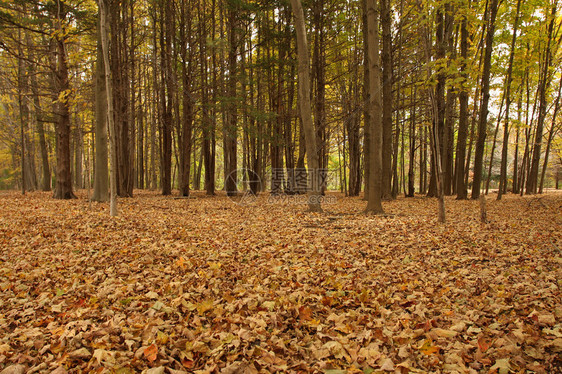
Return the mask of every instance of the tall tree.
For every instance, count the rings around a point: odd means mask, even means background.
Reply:
[[[382,69],[382,123],[383,133],[382,156],[382,195],[383,199],[391,199],[393,196],[391,192],[393,146],[392,141],[393,137],[392,128],[392,116],[394,105],[392,85],[393,87],[393,71],[392,48],[392,35],[391,31],[392,25],[391,8],[391,4],[390,0],[380,0],[380,14],[382,33],[382,51],[381,55]]]
[[[173,1],[162,2],[161,8],[160,37],[160,48],[162,69],[161,72],[161,86],[160,90],[161,114],[162,123],[161,128],[161,151],[162,163],[161,173],[162,195],[170,195],[172,192],[172,144],[173,140],[172,136],[173,122],[173,104],[175,83],[173,73],[174,68],[172,60],[172,46],[174,38],[175,20],[173,14]]]
[[[194,114],[194,100],[191,92],[192,88],[192,53],[188,53],[188,45],[193,45],[191,33],[191,14],[188,14],[189,10],[189,1],[185,0],[181,0],[180,19],[180,52],[182,63],[182,86],[183,90],[182,95],[182,124],[180,128],[180,196],[189,196],[190,189],[190,185],[189,181],[191,164],[190,160],[192,144],[192,126]]]
[[[301,120],[305,137],[309,179],[308,194],[308,210],[311,212],[322,212],[320,197],[321,197],[319,173],[319,162],[318,151],[314,126],[312,119],[312,112],[310,98],[310,66],[308,45],[305,22],[304,12],[300,0],[291,0],[297,40],[298,60],[298,76],[299,84],[298,97]]]
[[[56,32],[55,34],[56,56],[56,84],[58,96],[56,131],[57,138],[56,157],[57,161],[56,170],[56,181],[54,197],[60,199],[71,199],[76,197],[73,192],[72,185],[71,166],[70,143],[70,97],[71,93],[67,59],[66,41],[67,37],[66,26],[63,22],[67,15],[67,11],[64,1],[57,0],[56,4],[55,17]]]
[[[483,160],[487,128],[487,122],[489,109],[490,89],[490,83],[492,56],[495,28],[495,24],[498,8],[498,0],[491,0],[488,12],[486,15],[487,25],[485,42],[486,44],[484,54],[481,89],[482,95],[482,100],[480,106],[480,112],[478,126],[478,135],[475,152],[474,171],[474,175],[471,198],[478,199],[480,195],[483,167]]]
[[[237,94],[238,66],[238,53],[239,39],[238,41],[239,16],[240,8],[236,2],[232,1],[228,3],[228,38],[229,42],[228,59],[228,80],[227,91],[228,99],[226,115],[226,121],[224,125],[224,160],[225,190],[229,196],[233,196],[237,194],[237,141],[238,136],[237,121],[238,116],[237,114],[238,108],[236,100]]]
[[[106,111],[107,121],[110,132],[109,136],[110,148],[109,152],[111,165],[110,182],[110,214],[113,218],[118,215],[117,204],[117,152],[116,137],[117,137],[113,106],[113,84],[111,68],[109,58],[109,39],[107,30],[109,25],[107,14],[107,0],[98,0],[99,11],[100,15],[100,35],[102,50],[102,54],[104,63],[105,81],[107,110]]]
[[[465,177],[464,168],[466,156],[466,149],[468,133],[468,103],[469,99],[468,84],[468,35],[467,6],[464,10],[461,22],[460,40],[461,56],[461,72],[462,84],[459,95],[459,116],[458,135],[455,162],[455,169],[456,185],[457,199],[461,200],[466,199],[468,194],[465,182]]]
[[[369,118],[370,122],[364,125],[370,127],[369,140],[369,153],[365,156],[369,158],[370,167],[368,188],[369,188],[367,208],[364,210],[368,213],[383,214],[383,209],[381,200],[382,194],[382,157],[383,135],[381,86],[379,46],[379,24],[376,0],[366,0],[368,57],[366,55],[366,62],[368,65],[369,77],[368,98]]]
[[[106,78],[104,58],[102,43],[101,21],[101,15],[103,6],[103,0],[99,0],[99,15],[98,26],[97,49],[95,92],[95,161],[94,188],[92,200],[101,202],[109,200],[109,176],[108,159],[109,155],[108,150],[107,99]]]

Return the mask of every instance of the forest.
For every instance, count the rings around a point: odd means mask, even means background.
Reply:
[[[220,191],[250,190],[292,194],[303,190],[294,176],[306,167],[327,171],[326,188],[354,196],[367,189],[370,169],[383,200],[403,194],[454,195],[462,199],[498,190],[498,199],[507,192],[534,194],[560,185],[562,149],[559,113],[561,88],[560,19],[558,1],[474,1],[386,0],[378,2],[319,0],[305,1],[302,6],[305,44],[299,53],[293,11],[288,1],[194,0],[154,1],[131,0],[102,2],[107,14],[103,23],[95,1],[7,1],[0,3],[1,119],[0,188],[53,191],[56,198],[72,198],[76,189],[92,187],[95,202],[109,199],[109,169],[115,169],[115,191],[120,198],[133,196],[134,189],[160,190],[164,196],[175,190],[187,197],[191,190]],[[299,54],[307,67],[300,83]],[[106,30],[106,70],[101,31]],[[114,163],[110,161],[110,138],[114,138]],[[111,114],[108,118],[107,92],[111,91]],[[301,88],[306,89],[307,102],[298,95]],[[306,145],[306,127],[312,144]],[[116,128],[110,132],[109,117]]]
[[[562,372],[562,119],[562,17],[558,0],[0,0],[0,374],[65,373],[173,374],[188,373],[321,373],[325,374],[432,373],[470,374],[555,373]]]

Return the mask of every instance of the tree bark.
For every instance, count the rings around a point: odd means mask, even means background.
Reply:
[[[235,196],[237,193],[237,145],[238,131],[237,127],[238,111],[238,106],[236,101],[237,93],[238,66],[237,62],[238,54],[238,31],[239,23],[238,21],[240,9],[234,4],[230,4],[228,11],[228,38],[229,42],[228,59],[228,72],[227,91],[228,99],[226,117],[226,121],[224,129],[224,161],[225,189],[228,196]]]
[[[562,91],[562,79],[561,77],[559,86],[554,110],[552,114],[551,128],[550,129],[546,147],[543,166],[540,178],[539,190],[538,193],[541,194],[543,193],[543,189],[546,172],[548,164],[549,156],[552,143],[553,139],[558,127],[556,121],[557,117],[560,107],[560,98]]]
[[[105,75],[105,84],[107,105],[106,108],[107,122],[109,129],[109,139],[110,147],[109,151],[111,167],[110,176],[110,216],[114,217],[118,215],[117,204],[117,163],[116,126],[114,118],[113,95],[113,86],[112,73],[109,58],[108,31],[109,23],[107,17],[107,0],[99,0],[100,22],[100,28],[102,51]]]
[[[308,194],[308,210],[311,212],[322,212],[320,197],[320,182],[318,176],[319,165],[318,150],[316,142],[316,136],[312,119],[312,114],[310,98],[310,66],[308,45],[303,8],[300,0],[291,0],[291,4],[295,19],[295,27],[297,39],[298,61],[298,71],[299,89],[298,94],[301,120],[305,137],[309,179]]]
[[[379,51],[379,24],[376,0],[366,0],[368,55],[366,59],[369,70],[369,100],[368,104],[370,123],[365,125],[370,127],[369,146],[369,154],[366,155],[369,159],[370,164],[368,190],[369,188],[367,205],[365,213],[383,214],[382,199],[382,174],[383,162],[382,157],[383,135],[382,108],[381,85],[381,71]]]
[[[480,190],[482,178],[483,164],[483,159],[487,129],[488,105],[490,97],[490,89],[491,61],[493,46],[495,27],[495,23],[498,7],[498,0],[491,0],[489,12],[487,19],[486,43],[482,76],[482,100],[480,108],[480,113],[478,127],[478,135],[475,152],[474,176],[471,199],[478,199],[480,195]]]
[[[162,75],[161,89],[162,125],[162,149],[161,153],[162,161],[161,179],[162,191],[162,195],[166,196],[172,194],[172,149],[173,109],[173,100],[174,96],[173,89],[174,83],[172,75],[172,47],[174,35],[174,21],[172,3],[169,1],[162,5],[163,9],[161,28],[161,49]]]
[[[101,36],[101,17],[98,23],[98,32],[95,91],[95,161],[93,201],[103,202],[109,200],[109,179],[108,156],[109,158],[108,143],[107,110],[107,96],[105,68]],[[99,5],[101,10],[101,4],[101,0]]]
[[[409,154],[408,177],[408,191],[406,197],[415,197],[415,168],[416,134],[416,107],[417,89],[412,83],[413,89],[412,87],[413,93],[410,117],[409,146]],[[422,177],[420,173],[420,179]]]
[[[394,104],[392,88],[393,82],[392,36],[391,30],[392,24],[390,0],[380,0],[382,39],[381,61],[382,65],[382,126],[383,130],[382,159],[382,198],[388,200],[393,198],[391,183],[393,171],[392,161],[393,155],[398,150],[393,150],[393,144],[392,115]],[[394,145],[397,146],[396,141]]]
[[[456,191],[458,200],[467,199],[468,194],[464,176],[465,174],[464,170],[466,155],[466,151],[468,132],[468,104],[469,94],[468,90],[465,86],[468,79],[467,61],[468,55],[468,39],[467,18],[465,14],[462,19],[461,24],[461,76],[463,80],[463,86],[460,91],[459,96],[459,122],[457,143],[455,163]]]
[[[69,199],[76,198],[73,192],[72,185],[70,143],[70,105],[69,101],[70,89],[69,77],[66,50],[65,36],[63,31],[61,9],[59,4],[59,14],[57,14],[56,25],[59,35],[56,40],[56,51],[57,61],[56,76],[58,96],[58,103],[57,108],[58,120],[55,127],[57,137],[56,157],[57,161],[56,170],[56,181],[54,197],[58,199]]]
[[[192,143],[192,126],[194,109],[193,108],[193,102],[191,90],[192,81],[191,62],[191,53],[188,57],[188,43],[192,45],[191,34],[191,16],[188,12],[188,5],[186,0],[181,0],[180,37],[180,51],[182,62],[182,84],[183,88],[182,99],[182,115],[180,161],[180,196],[189,196],[190,190],[190,172],[191,162],[190,162]]]

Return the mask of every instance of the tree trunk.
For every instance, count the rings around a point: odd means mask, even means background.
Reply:
[[[429,190],[427,196],[430,197],[439,197],[439,189],[437,172],[436,165],[438,164],[434,158],[439,157],[439,162],[442,166],[446,165],[445,138],[445,113],[446,109],[445,94],[445,86],[447,75],[443,67],[437,72],[437,83],[435,87],[435,92],[432,94],[435,100],[436,112],[432,114],[432,125],[436,126],[436,136],[439,138],[437,143],[430,133],[430,144],[440,144],[437,154],[431,153],[432,162],[431,163],[431,170]],[[436,54],[436,60],[443,62],[446,56],[445,19],[444,10],[440,8],[436,10],[436,40],[435,44]]]
[[[459,94],[459,123],[457,143],[455,163],[456,191],[458,200],[467,199],[468,194],[465,179],[465,169],[466,149],[468,133],[468,102],[469,96],[468,89],[463,85]],[[461,75],[464,83],[466,83],[468,76],[467,66],[468,48],[467,16],[463,16],[461,23]]]
[[[77,112],[75,115],[74,144],[74,164],[75,162],[74,171],[74,181],[75,187],[79,189],[83,188],[83,147],[82,140],[83,140],[80,120]]]
[[[72,187],[71,165],[70,144],[70,105],[69,101],[70,89],[65,40],[62,24],[61,14],[57,14],[57,29],[60,34],[56,41],[56,45],[57,65],[56,72],[58,95],[58,103],[57,108],[58,120],[55,126],[57,142],[56,151],[57,160],[56,169],[56,184],[54,193],[54,197],[58,199],[71,199],[76,197],[73,192]]]
[[[314,118],[317,141],[319,164],[318,173],[320,173],[319,178],[324,178],[326,173],[329,142],[327,129],[326,106],[326,73],[325,46],[326,44],[324,26],[324,0],[315,0],[312,6],[312,21],[314,32],[314,43],[312,61],[312,79],[313,87],[312,96],[314,99]],[[321,187],[321,193],[324,194],[324,184]]]
[[[391,29],[392,25],[391,8],[390,0],[380,0],[382,37],[382,49],[381,53],[382,73],[382,126],[383,130],[382,159],[382,198],[386,200],[393,198],[391,183],[393,171],[392,163],[393,153],[397,153],[397,149],[393,150],[392,115],[394,104],[392,88],[393,80],[392,37]],[[397,146],[396,140],[394,145]]]
[[[312,119],[312,115],[310,97],[310,67],[308,46],[303,8],[300,0],[291,0],[291,4],[295,19],[295,27],[297,39],[298,59],[298,69],[299,89],[298,94],[301,120],[305,137],[309,179],[308,194],[308,210],[311,212],[322,212],[320,197],[320,182],[318,176],[319,163],[318,152],[316,141],[316,136]]]
[[[485,144],[487,127],[488,107],[490,96],[490,89],[491,61],[493,46],[495,27],[495,23],[498,7],[498,0],[491,0],[487,24],[486,43],[482,76],[482,100],[480,110],[480,114],[478,126],[478,135],[475,153],[474,176],[472,191],[472,199],[478,199],[480,195],[480,191],[483,167],[483,159]]]
[[[99,0],[100,20],[100,28],[102,51],[105,75],[105,82],[107,106],[107,122],[109,129],[109,137],[110,149],[109,149],[111,168],[110,177],[110,216],[114,217],[118,215],[117,206],[117,165],[116,126],[114,118],[113,97],[113,87],[112,72],[110,67],[108,43],[108,31],[109,23],[106,14],[107,4],[107,0]]]
[[[513,170],[512,193],[517,194],[518,192],[518,184],[519,186],[518,179],[519,150],[520,136],[520,128],[521,127],[517,126],[516,133],[516,138],[514,154]],[[517,119],[517,123],[520,124],[521,122],[522,95],[522,94],[521,91],[518,102]]]
[[[190,170],[191,164],[190,162],[192,142],[193,103],[191,88],[191,65],[191,53],[188,57],[188,44],[192,45],[191,30],[191,16],[188,12],[187,0],[182,0],[181,4],[180,35],[180,51],[182,62],[182,80],[183,92],[182,96],[183,102],[182,108],[183,112],[182,115],[180,161],[180,196],[189,196],[190,190]]]
[[[539,194],[543,194],[543,188],[545,176],[548,164],[549,156],[550,151],[552,143],[557,127],[556,119],[560,106],[560,98],[562,91],[562,79],[561,77],[557,96],[554,111],[552,115],[551,127],[550,129],[546,147],[543,166],[540,178],[539,190]]]
[[[453,158],[454,138],[454,128],[457,93],[455,87],[449,87],[446,91],[445,99],[444,120],[444,127],[442,135],[442,154],[443,182],[444,194],[448,196],[453,194],[453,176],[454,162]],[[454,5],[447,3],[445,4],[444,31],[444,35],[443,39],[446,50],[446,56],[448,57],[447,68],[450,69],[451,65],[450,61],[456,59],[455,44],[455,34],[453,31],[454,23],[454,19],[456,15],[456,9]]]
[[[25,145],[25,138],[24,134],[25,132],[24,128],[28,120],[29,120],[27,107],[24,103],[24,92],[23,94],[24,86],[24,80],[26,76],[25,69],[25,62],[21,56],[18,60],[17,79],[18,83],[17,92],[20,126],[20,160],[21,182],[21,186],[22,194],[25,195],[27,182],[26,178]],[[21,38],[21,30],[18,33],[18,39]],[[22,54],[22,50],[20,46],[19,51],[20,56]]]
[[[108,150],[107,103],[107,96],[105,69],[100,27],[102,22],[100,18],[98,21],[98,33],[95,89],[95,164],[94,177],[94,189],[92,199],[93,201],[104,202],[109,200],[109,178],[108,159],[109,155]],[[100,10],[102,6],[100,1]]]
[[[238,68],[237,64],[238,44],[238,18],[240,9],[233,4],[229,4],[228,35],[229,44],[228,59],[228,79],[227,94],[229,101],[227,104],[226,121],[224,129],[224,163],[225,189],[228,196],[235,196],[237,193],[237,140],[238,136],[237,121],[237,113],[238,107],[236,102],[237,90]]]
[[[383,161],[382,157],[383,135],[381,84],[381,72],[379,52],[379,24],[376,0],[366,0],[367,28],[367,32],[368,54],[366,60],[369,70],[369,100],[368,105],[370,122],[365,125],[370,127],[369,146],[369,153],[365,155],[369,160],[370,167],[368,189],[368,201],[365,213],[383,214],[382,199],[382,177]]]
[[[409,148],[409,154],[408,177],[408,188],[407,197],[415,197],[415,162],[416,140],[416,105],[417,87],[413,86],[413,92],[412,103],[410,111],[410,117]],[[421,180],[421,174],[420,177]]]
[[[370,159],[369,155],[371,154],[370,148],[371,146],[370,135],[371,131],[370,102],[370,93],[369,89],[370,85],[370,75],[369,71],[370,67],[368,60],[369,53],[368,24],[367,0],[362,0],[362,7],[363,12],[362,16],[363,36],[364,53],[363,76],[363,112],[364,134],[363,138],[364,150],[363,148],[364,160],[363,166],[364,172],[364,200],[369,201],[369,187],[371,167]]]
[[[161,173],[162,195],[166,196],[172,194],[172,142],[173,116],[173,100],[174,96],[173,89],[174,83],[173,78],[172,47],[174,35],[174,27],[173,8],[171,2],[166,2],[162,6],[164,9],[162,14],[161,31],[161,49],[162,75],[161,89],[162,123],[162,153],[162,168]]]

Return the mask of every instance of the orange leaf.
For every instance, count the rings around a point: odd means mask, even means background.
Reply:
[[[301,306],[299,309],[299,317],[304,320],[311,320],[312,318],[312,311],[309,307],[305,306]]]
[[[145,349],[143,353],[146,359],[150,362],[152,362],[156,360],[158,352],[158,349],[156,344],[151,344],[150,346]]]
[[[185,263],[185,259],[183,257],[179,257],[181,258],[177,260],[175,264],[179,267],[185,270],[186,266]]]
[[[438,352],[440,348],[437,346],[435,346],[433,345],[431,340],[427,339],[424,343],[419,349],[421,352],[427,355],[431,355],[436,353]]]
[[[192,369],[194,365],[194,361],[192,360],[188,360],[187,358],[183,358],[181,361],[182,365],[186,368],[188,369]]]
[[[327,306],[331,306],[332,305],[334,301],[333,297],[329,296],[324,296],[321,301],[323,305]]]
[[[486,352],[489,348],[491,343],[484,338],[485,337],[480,337],[478,340],[478,346],[481,352]]]

